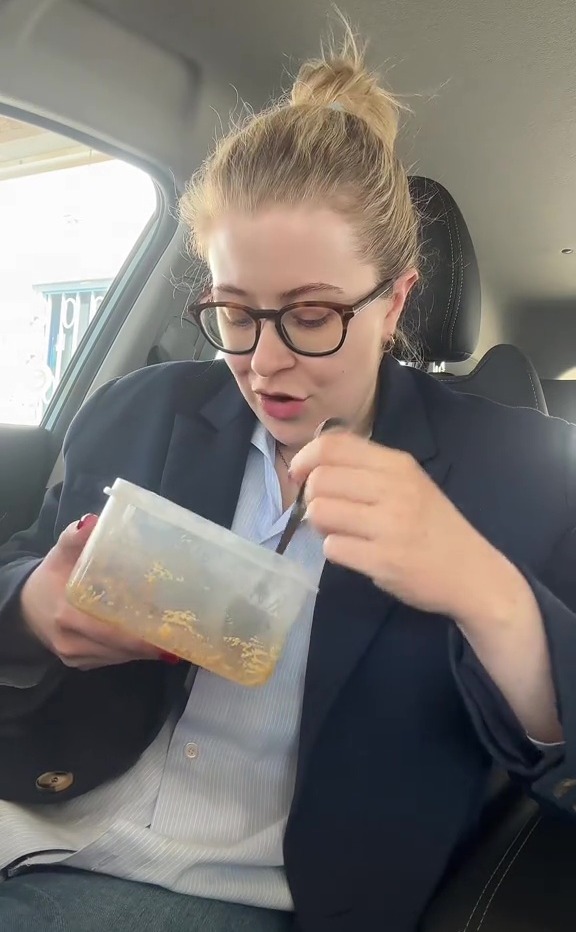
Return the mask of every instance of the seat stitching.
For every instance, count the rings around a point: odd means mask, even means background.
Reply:
[[[494,869],[492,873],[486,882],[470,914],[466,923],[461,932],[466,932],[469,928],[475,913],[479,906],[481,901],[498,871],[521,836],[526,830],[527,826],[523,825],[511,842]],[[531,832],[541,819],[539,819],[532,828],[527,836],[526,841],[530,836]],[[522,850],[523,845],[518,849]]]
[[[454,231],[458,242],[459,254],[459,266],[460,270],[458,296],[456,302],[456,312],[453,316],[450,331],[450,340],[449,344],[451,348],[453,344],[453,335],[461,304],[464,276],[464,259],[460,234],[457,221],[454,225]]]
[[[450,217],[450,205],[447,205],[442,192],[439,187],[434,186],[437,194],[442,204],[444,212],[446,226],[450,242],[451,251],[450,262],[451,275],[450,290],[446,310],[442,327],[442,332],[446,329],[448,317],[451,314],[453,302],[456,259],[455,254],[454,241],[451,228]],[[455,324],[455,319],[459,315],[456,309],[456,314],[453,320],[453,327]]]
[[[452,346],[454,331],[462,303],[462,290],[464,286],[464,255],[462,251],[462,241],[460,238],[460,233],[457,220],[454,223],[454,233],[458,242],[458,265],[460,272],[458,290],[458,296],[455,302],[456,313],[452,315],[452,323],[450,329],[450,346]],[[454,209],[452,208],[449,215],[454,218]]]
[[[530,830],[507,867],[495,888],[485,908],[478,926],[476,932],[480,932],[482,926],[492,903],[499,889],[510,870],[525,846],[529,839],[541,820],[539,817]]]
[[[537,409],[540,410],[540,406],[532,373],[528,369],[528,374],[530,381],[535,402]]]
[[[457,375],[453,373],[446,373],[441,381],[448,382],[452,381],[465,382],[471,380],[482,371],[484,367],[490,363],[496,347],[494,347],[487,351],[484,358],[480,361],[470,373],[463,375]]]
[[[448,383],[452,382],[463,383],[467,382],[475,378],[491,360],[493,354],[497,347],[492,347],[485,355],[485,356],[470,373],[463,375],[456,375],[452,373],[443,374],[441,381]],[[533,374],[528,366],[525,366],[525,373],[529,378],[532,391],[535,402],[536,409],[541,412],[543,409],[537,393],[536,384],[534,380]]]
[[[442,326],[442,332],[446,325],[446,321],[450,313],[450,309],[454,287],[454,246],[450,229],[450,225],[447,219],[447,211],[445,202],[439,187],[431,180],[431,185],[442,203],[445,217],[444,223],[445,222],[448,232],[451,248],[451,277],[450,290],[448,298],[447,305]]]

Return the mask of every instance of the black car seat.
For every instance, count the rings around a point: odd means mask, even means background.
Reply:
[[[478,265],[470,233],[460,210],[449,192],[439,182],[414,175],[410,180],[411,192],[422,216],[423,282],[405,309],[404,326],[408,334],[414,333],[419,343],[424,365],[458,363],[468,360],[476,350],[481,318],[481,292]],[[517,347],[501,344],[490,349],[469,373],[462,375],[437,372],[437,377],[448,382],[455,390],[479,395],[507,405],[529,407],[548,413],[539,378],[531,362]]]
[[[576,423],[576,380],[570,379],[542,379],[542,386],[549,412],[552,416],[564,419],[570,423]]]
[[[447,877],[417,928],[423,932],[574,932],[576,908],[576,822],[545,811],[509,782],[505,774],[495,773],[485,811],[476,835],[460,850]],[[441,185],[423,178],[411,178],[412,189],[423,215],[424,286],[407,307],[408,325],[419,333],[425,364],[461,362],[471,357],[476,347],[480,320],[480,287],[477,264],[469,232],[455,201]],[[456,390],[481,395],[507,405],[529,407],[547,413],[542,385],[529,359],[514,346],[493,346],[467,376],[436,374]],[[552,413],[576,421],[576,394],[573,382],[563,394],[547,383]],[[569,407],[569,393],[575,404]],[[559,784],[558,794],[565,792]]]
[[[460,850],[446,878],[418,927],[418,932],[560,932],[574,932],[576,909],[576,822],[545,811],[508,781],[506,776],[495,772],[486,808],[476,834]],[[407,308],[407,325],[419,333],[425,364],[461,362],[470,358],[475,351],[480,321],[480,288],[477,264],[469,232],[455,201],[441,185],[423,178],[411,178],[412,190],[423,214],[425,283]],[[529,359],[514,346],[500,345],[489,350],[472,371],[463,376],[436,374],[455,390],[473,393],[513,406],[526,406],[547,413],[541,383]],[[570,413],[556,401],[554,414],[574,413],[569,419],[576,420],[576,403]]]

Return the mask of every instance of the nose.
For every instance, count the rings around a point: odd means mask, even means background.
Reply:
[[[268,320],[263,323],[259,340],[251,358],[251,368],[258,375],[262,377],[269,377],[278,371],[287,368],[291,368],[295,363],[295,357],[291,350],[282,342],[272,320]]]

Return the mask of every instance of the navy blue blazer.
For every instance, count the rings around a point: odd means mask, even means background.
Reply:
[[[285,866],[295,905],[295,927],[305,932],[350,932],[380,928],[401,932],[413,931],[456,849],[469,835],[480,812],[493,762],[519,776],[533,792],[569,813],[576,803],[576,430],[565,422],[458,394],[432,378],[388,359],[382,367],[373,440],[411,453],[466,517],[525,573],[539,603],[545,623],[566,747],[555,759],[547,759],[530,741],[497,689],[449,619],[413,610],[376,588],[367,578],[335,565],[325,565],[315,611],[306,675],[295,790],[285,835]],[[97,391],[76,418],[65,441],[65,482],[48,492],[38,522],[0,550],[0,681],[33,669],[44,670],[40,683],[27,689],[0,686],[0,797],[31,803],[54,803],[84,792],[130,767],[158,732],[170,709],[186,702],[183,685],[187,667],[142,661],[90,672],[68,670],[25,631],[18,610],[18,593],[25,579],[67,524],[103,506],[102,488],[121,475],[225,526],[232,523],[255,419],[223,362],[169,364],[138,371]],[[36,776],[50,770],[73,772],[74,784],[58,795],[39,794]]]

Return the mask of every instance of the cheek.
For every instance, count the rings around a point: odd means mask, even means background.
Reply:
[[[238,381],[242,381],[246,376],[250,369],[250,357],[240,356],[224,356],[225,361],[233,375]]]
[[[359,319],[354,322],[357,326],[349,328],[348,335],[341,352],[341,363],[340,368],[343,375],[347,374],[359,381],[372,381],[381,362],[383,347],[383,336],[380,326],[375,326],[375,322],[367,318],[363,320]]]
[[[372,377],[366,377],[370,369],[360,355],[345,346],[339,353],[332,357],[320,360],[314,365],[308,366],[308,384],[335,400],[349,397],[351,393],[355,394],[355,386],[372,380]]]

